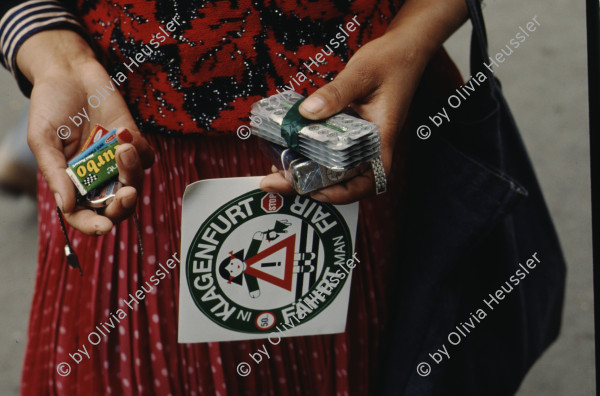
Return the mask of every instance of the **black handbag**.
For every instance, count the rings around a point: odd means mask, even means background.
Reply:
[[[452,122],[433,131],[430,139],[422,140],[412,133],[409,157],[405,216],[400,223],[394,293],[390,298],[391,319],[381,363],[381,377],[372,390],[374,394],[396,395],[493,396],[514,395],[530,367],[559,333],[565,282],[565,263],[556,233],[530,161],[497,79],[482,63],[489,63],[485,25],[478,0],[466,0],[473,28],[470,61],[472,77],[483,72],[487,79],[453,113]],[[533,256],[540,260],[533,269],[525,265]],[[503,299],[494,294],[502,289]]]

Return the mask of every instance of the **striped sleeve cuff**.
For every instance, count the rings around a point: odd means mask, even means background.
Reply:
[[[30,0],[14,7],[7,11],[0,21],[0,62],[19,80],[19,84],[27,95],[31,88],[29,83],[22,81],[23,77],[16,65],[16,53],[24,41],[34,34],[43,30],[54,29],[60,28],[73,30],[83,35],[85,34],[83,29],[73,14],[68,11],[58,0]],[[24,87],[24,82],[27,87]]]

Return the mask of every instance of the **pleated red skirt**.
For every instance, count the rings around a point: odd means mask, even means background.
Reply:
[[[271,165],[258,150],[255,137],[241,142],[236,136],[220,137],[173,137],[151,135],[146,137],[156,152],[156,163],[145,173],[143,190],[138,205],[145,257],[141,261],[133,219],[129,219],[115,227],[108,235],[90,238],[70,228],[69,235],[83,268],[83,277],[74,269],[68,268],[64,254],[64,241],[55,212],[55,200],[42,177],[38,175],[39,243],[38,267],[28,333],[28,340],[21,387],[22,395],[222,395],[367,395],[376,375],[379,353],[385,346],[378,340],[385,331],[388,318],[385,297],[389,266],[403,264],[393,255],[394,233],[400,217],[400,184],[390,175],[389,193],[361,201],[356,246],[360,262],[354,270],[346,332],[342,334],[284,338],[279,345],[267,344],[270,357],[254,367],[247,378],[237,375],[236,366],[263,345],[264,340],[252,341],[191,344],[177,344],[179,267],[175,268],[131,310],[122,300],[142,287],[151,275],[174,254],[179,258],[182,195],[187,184],[199,180],[224,177],[260,175],[268,173]],[[105,335],[91,347],[88,336],[98,327]],[[113,315],[120,307],[129,314],[117,323]]]

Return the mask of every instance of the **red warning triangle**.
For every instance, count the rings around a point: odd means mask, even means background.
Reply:
[[[293,265],[294,261],[295,239],[296,235],[294,234],[249,258],[244,261],[247,265],[245,273],[268,282],[289,291],[292,291]],[[278,252],[283,249],[286,249],[284,267],[284,275],[283,279],[274,276],[251,266]]]

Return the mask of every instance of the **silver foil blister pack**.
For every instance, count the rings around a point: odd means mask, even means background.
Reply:
[[[281,171],[283,171],[285,177],[299,194],[306,194],[347,180],[369,169],[369,163],[367,162],[348,170],[336,170],[326,167],[315,162],[286,147],[266,141],[262,141],[260,146],[262,151],[267,155],[275,166]]]

